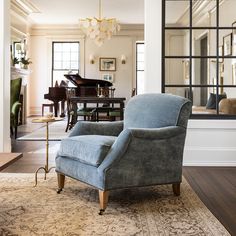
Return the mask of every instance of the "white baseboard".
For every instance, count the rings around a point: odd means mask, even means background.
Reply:
[[[229,166],[236,167],[236,120],[190,120],[189,122],[186,139],[183,163],[184,166]]]
[[[236,167],[236,148],[216,147],[217,148],[208,147],[210,148],[204,147],[205,148],[199,147],[193,147],[195,148],[186,147],[184,153],[183,165],[186,166],[223,166]]]
[[[41,116],[42,114],[42,112],[41,107],[30,107],[30,111],[28,116]]]
[[[196,166],[203,167],[236,167],[236,162],[228,162],[230,163],[224,162],[187,162],[183,163],[183,166],[187,166],[185,167],[189,166],[198,167]]]

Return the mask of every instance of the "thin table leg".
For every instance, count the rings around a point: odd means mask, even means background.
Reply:
[[[40,168],[39,167],[35,174],[35,183],[34,187],[38,186],[37,185],[37,175],[39,171],[40,170],[41,170],[41,169],[45,171],[45,176],[46,174],[46,169],[44,167],[40,167]]]
[[[44,180],[46,180],[46,174],[50,172],[53,168],[54,168],[56,167],[51,167],[50,169],[48,168],[49,154],[49,122],[46,122],[46,160],[45,167],[42,167],[38,168],[38,169],[35,174],[35,185],[34,187],[38,186],[37,185],[37,175],[39,171],[40,170],[44,170],[45,174],[44,175]]]
[[[49,140],[48,142],[49,136],[49,129],[48,122],[46,122],[46,162],[45,169],[47,173],[48,171],[48,166],[49,152]]]

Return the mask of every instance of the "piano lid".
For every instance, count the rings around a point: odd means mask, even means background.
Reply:
[[[111,82],[103,80],[97,79],[89,79],[83,78],[78,74],[65,74],[64,76],[72,83],[76,86],[97,86],[99,83],[99,86],[104,87],[109,87],[113,85]]]

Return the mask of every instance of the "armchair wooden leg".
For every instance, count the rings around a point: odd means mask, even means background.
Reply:
[[[180,183],[174,183],[176,184],[172,184],[172,188],[173,188],[174,195],[179,196],[180,194]]]
[[[61,192],[64,187],[65,179],[65,175],[61,174],[62,173],[57,173],[58,183],[58,188],[57,193],[59,194]]]
[[[107,206],[108,201],[109,191],[103,191],[99,190],[99,196],[100,206],[100,210],[99,215],[103,215],[103,213],[104,213]]]

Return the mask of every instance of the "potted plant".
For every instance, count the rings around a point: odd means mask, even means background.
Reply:
[[[24,56],[21,60],[22,65],[23,63],[23,68],[26,69],[28,69],[28,65],[32,63],[30,60],[30,58],[26,59]]]

